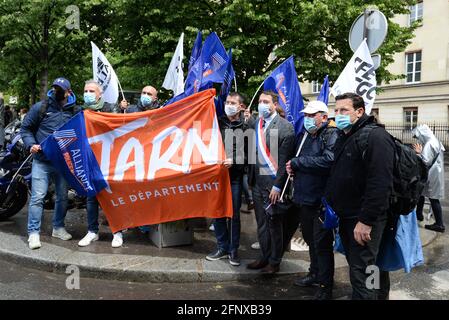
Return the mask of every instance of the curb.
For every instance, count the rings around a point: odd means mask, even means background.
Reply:
[[[165,258],[140,255],[108,254],[99,254],[76,251],[58,246],[50,243],[42,242],[42,248],[32,251],[27,247],[27,238],[0,232],[0,257],[23,266],[50,272],[65,273],[68,266],[77,266],[84,277],[90,277],[111,280],[160,283],[165,282],[181,283],[186,282],[223,282],[255,279],[263,276],[257,271],[246,269],[246,264],[253,260],[242,260],[242,264],[238,267],[233,267],[226,260],[212,262],[201,259]],[[281,270],[277,275],[288,275],[308,272],[309,262],[298,259],[285,259],[281,266]]]
[[[258,271],[246,269],[246,264],[253,261],[243,259],[239,267],[232,266],[225,260],[211,262],[204,259],[190,259],[159,257],[140,255],[110,254],[102,254],[77,251],[61,247],[51,243],[43,242],[42,248],[32,251],[28,247],[26,237],[0,232],[0,257],[23,266],[48,272],[65,273],[68,266],[77,266],[84,277],[123,281],[161,283],[168,282],[175,283],[198,282],[224,282],[256,279],[266,277]],[[281,265],[281,271],[276,276],[294,275],[308,272],[309,262],[301,259],[284,259]],[[420,229],[423,247],[429,246],[438,236],[435,232]],[[340,254],[335,254],[335,268],[342,268],[347,266],[344,256]]]

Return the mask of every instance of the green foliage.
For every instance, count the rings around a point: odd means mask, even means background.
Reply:
[[[81,94],[84,81],[92,77],[90,41],[94,41],[108,57],[114,67],[124,89],[140,90],[144,85],[151,84],[160,88],[180,34],[184,32],[185,72],[197,30],[203,30],[204,37],[212,31],[217,32],[226,48],[233,47],[233,59],[239,90],[250,97],[266,76],[273,68],[290,55],[295,55],[299,81],[321,79],[328,73],[331,80],[335,81],[352,54],[348,44],[348,33],[354,19],[363,12],[367,1],[359,0],[206,0],[195,1],[173,0],[93,0],[75,1],[80,10],[81,30],[70,30],[65,27],[69,14],[65,13],[67,6],[73,4],[74,0],[2,0],[0,4],[0,90],[17,93],[22,100],[44,93],[49,81],[58,76],[65,76],[70,79],[77,94]],[[392,62],[394,54],[405,50],[413,36],[413,28],[401,27],[390,20],[396,15],[408,13],[408,7],[414,0],[374,0],[367,3],[371,6],[377,6],[389,19],[389,30],[386,42],[379,51],[382,55],[382,65],[378,72],[378,81],[388,82],[402,76],[392,74],[385,68]],[[48,27],[48,47],[45,40],[45,28]],[[162,97],[168,97],[168,92],[162,91]]]

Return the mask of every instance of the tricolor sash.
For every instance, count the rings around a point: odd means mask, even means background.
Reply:
[[[268,169],[273,179],[275,179],[277,174],[278,166],[275,160],[273,159],[267,146],[264,132],[263,127],[263,120],[261,117],[258,124],[256,128],[256,138],[258,153],[258,157],[260,166]]]

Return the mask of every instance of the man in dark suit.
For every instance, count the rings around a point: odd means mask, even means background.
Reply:
[[[294,155],[295,150],[295,133],[291,123],[279,116],[275,108],[279,106],[278,95],[271,91],[267,91],[260,94],[258,109],[259,117],[248,119],[248,125],[256,130],[256,160],[251,169],[250,183],[253,187],[253,196],[261,254],[260,258],[247,266],[248,269],[262,269],[263,273],[273,274],[279,271],[283,253],[283,217],[280,213],[278,202],[287,179],[286,164]]]

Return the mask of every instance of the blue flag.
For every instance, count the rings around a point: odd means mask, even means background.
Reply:
[[[224,80],[221,89],[220,93],[216,101],[216,105],[217,115],[220,116],[224,114],[224,107],[226,100],[226,99],[230,92],[232,87],[232,82],[235,77],[235,73],[232,64],[232,49],[229,49],[227,56],[228,56],[226,70],[224,76]]]
[[[198,31],[198,33],[192,49],[192,52],[189,60],[188,73],[189,73],[194,64],[197,60],[199,57],[201,53],[202,43],[202,32],[200,31]]]
[[[61,172],[69,185],[76,190],[79,195],[88,196],[94,196],[102,190],[107,187],[107,183],[104,179],[98,163],[88,142],[85,125],[83,112],[80,112],[41,143],[42,149],[46,157],[51,161],[52,165]]]
[[[215,32],[212,32],[206,39],[201,49],[201,53],[193,64],[188,73],[186,80],[185,89],[184,93],[170,99],[164,105],[171,104],[195,93],[212,88],[214,83],[223,83],[228,64],[228,56],[225,49],[218,36]]]
[[[304,107],[303,100],[295,69],[293,56],[291,56],[272,72],[268,78],[264,81],[264,90],[271,90],[275,92],[279,95],[279,102],[285,113],[286,119],[293,124],[295,131],[297,135],[302,132],[303,126],[303,119],[304,115],[300,112]]]
[[[228,57],[227,58],[226,50],[215,32],[212,32],[206,39],[201,50],[201,54],[192,67],[192,68],[187,77],[185,89],[187,97],[189,95],[212,87],[213,83],[223,83],[226,70]]]
[[[328,75],[325,76],[324,82],[321,88],[321,90],[317,99],[319,101],[321,101],[328,105],[329,95],[329,84]]]

